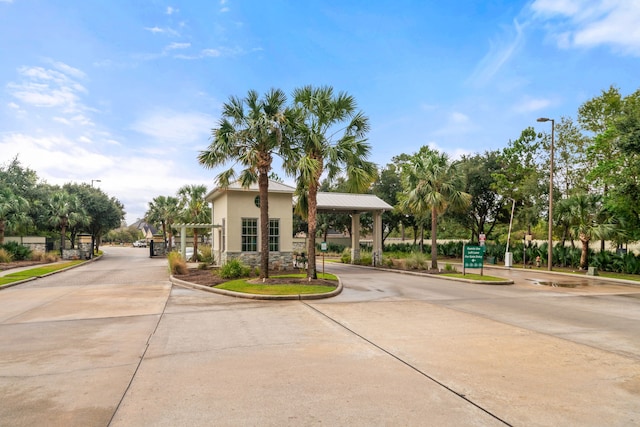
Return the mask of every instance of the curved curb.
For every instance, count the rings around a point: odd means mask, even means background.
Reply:
[[[170,281],[177,286],[210,292],[232,297],[257,300],[309,300],[330,298],[338,295],[343,291],[343,286],[340,277],[336,276],[338,279],[338,285],[335,290],[325,293],[286,295],[266,295],[237,292],[200,285],[179,279],[172,275],[170,275]]]
[[[0,291],[2,290],[32,281],[59,273],[67,271],[71,269],[79,267],[98,260],[102,258],[103,255],[99,255],[95,257],[82,263],[77,264],[58,270],[41,275],[37,276],[30,277],[22,280],[13,282],[0,286]]]
[[[451,281],[456,281],[465,283],[487,285],[511,285],[515,283],[512,279],[505,279],[501,281],[487,281],[471,279],[457,278],[446,276],[439,274],[424,273],[416,271],[402,270],[393,269],[353,264],[348,265],[365,268],[374,268],[375,270],[394,273],[410,275],[421,277],[429,277],[448,280]]]

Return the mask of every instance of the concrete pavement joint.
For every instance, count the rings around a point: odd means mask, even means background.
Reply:
[[[459,393],[440,381],[406,361],[375,343],[346,326],[335,319],[329,316],[318,309],[304,302],[301,302],[305,305],[319,314],[366,342],[413,370],[434,383],[457,396],[485,413],[500,422],[508,426],[512,427],[512,425],[503,419],[466,397],[463,393]]]
[[[164,316],[167,308],[170,296],[169,292],[165,301],[162,311],[152,332],[149,336],[146,342],[144,350],[140,357],[137,365],[134,372],[117,405],[107,425],[107,427],[111,425],[129,390],[130,389],[144,359],[149,348],[151,339],[155,335],[160,323]]]

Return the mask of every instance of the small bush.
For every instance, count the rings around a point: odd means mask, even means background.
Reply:
[[[0,263],[8,263],[12,261],[14,259],[13,258],[12,254],[7,251],[6,249],[2,248],[0,248]]]
[[[169,267],[171,274],[176,275],[182,275],[187,274],[188,270],[186,262],[182,257],[180,253],[173,251],[168,254]]]
[[[427,259],[425,255],[419,252],[415,252],[405,259],[405,267],[408,269],[416,270],[427,269]]]
[[[382,261],[382,265],[389,268],[392,268],[394,265],[393,259],[390,257],[384,256],[383,254]]]
[[[458,272],[455,266],[452,265],[448,263],[446,264],[445,265],[445,271],[449,273],[456,273]]]
[[[45,252],[35,250],[34,252],[33,250],[29,258],[33,261],[45,261],[46,259],[46,254]]]
[[[360,254],[360,258],[358,262],[358,264],[363,265],[372,265],[372,252],[368,251],[361,251]]]
[[[351,262],[351,252],[350,248],[345,248],[342,253],[341,258],[341,262],[345,264],[350,264]]]
[[[213,256],[212,247],[209,245],[199,245],[198,248],[199,255],[198,257],[201,261],[205,263],[212,264],[214,260],[213,261]]]
[[[226,262],[220,269],[220,277],[227,279],[234,279],[242,277],[248,277],[251,273],[251,268],[245,265],[235,258]]]
[[[30,258],[31,253],[31,249],[16,242],[10,241],[1,246],[3,248],[9,253],[11,254],[13,260],[25,260]]]

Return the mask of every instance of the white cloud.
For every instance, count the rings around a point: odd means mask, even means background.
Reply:
[[[189,43],[180,43],[174,42],[166,46],[164,50],[167,51],[179,49],[185,49],[190,47],[192,45]]]
[[[453,124],[469,123],[469,117],[466,115],[462,113],[458,112],[453,112],[450,116],[450,122]]]
[[[452,150],[440,147],[436,142],[432,141],[427,143],[428,147],[439,152],[448,154],[451,160],[458,160],[462,158],[462,156],[468,155],[472,155],[473,153],[472,151],[458,148]]]
[[[88,93],[86,88],[78,82],[74,80],[66,74],[59,71],[48,69],[41,67],[31,67],[23,66],[18,71],[23,80],[19,83],[11,82],[7,84],[7,88],[12,95],[24,103],[32,106],[41,107],[58,107],[62,108],[64,112],[77,112],[83,109],[80,100],[80,94]],[[80,75],[80,71],[71,67],[68,67],[72,75]],[[57,68],[64,68],[62,63],[57,63]]]
[[[166,34],[170,36],[177,37],[180,35],[179,32],[171,28],[161,28],[157,26],[153,26],[155,27],[144,27],[145,30],[150,32],[154,34]]]
[[[522,100],[514,107],[514,111],[518,113],[529,113],[537,111],[544,109],[548,107],[552,104],[552,101],[548,99],[536,98],[529,98],[527,97]]]
[[[162,111],[155,111],[133,123],[131,129],[148,136],[156,140],[160,143],[167,143],[168,145],[196,143],[200,142],[204,145],[207,141],[211,129],[215,124],[215,119],[211,116],[203,113],[195,112],[191,112],[187,113],[168,110]]]
[[[17,104],[13,102],[9,102],[7,105],[8,107],[12,109],[19,110],[20,108],[21,107]]]
[[[532,3],[531,8],[539,19],[545,20],[552,36],[561,48],[581,47],[590,48],[604,45],[612,47],[614,51],[640,57],[640,2],[627,0],[537,0]]]
[[[490,47],[489,51],[478,64],[468,80],[471,84],[481,86],[489,82],[504,66],[521,47],[524,43],[524,26],[515,19],[511,28],[507,29],[507,33],[502,39],[490,42]]]
[[[168,6],[165,13],[168,15],[171,15],[178,12],[179,10],[170,6]]]

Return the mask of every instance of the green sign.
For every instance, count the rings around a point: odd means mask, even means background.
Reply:
[[[327,250],[327,243],[325,242],[321,242],[321,251],[326,252]]]
[[[484,246],[471,245],[464,245],[464,251],[463,258],[464,268],[483,268],[483,260],[484,256],[485,248]]]

